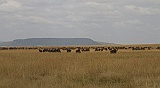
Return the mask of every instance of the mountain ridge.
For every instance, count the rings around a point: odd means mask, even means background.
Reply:
[[[89,38],[28,38],[26,39],[16,39],[12,41],[0,43],[0,46],[63,46],[78,45],[101,45],[101,43],[95,41]]]

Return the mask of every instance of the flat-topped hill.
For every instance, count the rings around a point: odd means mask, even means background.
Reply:
[[[0,43],[0,46],[63,46],[78,45],[101,45],[101,43],[100,43],[88,38],[30,38],[26,39],[18,39],[8,42],[6,42]]]

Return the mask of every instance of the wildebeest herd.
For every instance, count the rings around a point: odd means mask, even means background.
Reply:
[[[39,52],[57,52],[66,51],[67,53],[75,51],[76,53],[87,52],[91,51],[91,49],[94,51],[105,51],[109,50],[111,54],[112,53],[113,54],[117,52],[118,50],[118,48],[113,47],[111,48],[107,47],[109,48],[101,47],[72,47],[66,48],[68,47],[65,47],[61,48],[39,48],[39,50],[38,48]]]
[[[148,50],[155,49],[160,50],[160,46],[156,47],[157,48],[153,47],[149,46],[150,47],[145,47],[133,46],[129,47],[131,46],[126,47],[124,46],[119,46],[115,47],[0,47],[0,50],[37,50],[42,53],[43,52],[57,52],[61,53],[62,51],[65,52],[69,53],[72,52],[78,53],[85,52],[93,51],[97,52],[108,51],[112,54],[118,53],[116,52],[119,50],[127,50],[129,49],[134,51],[137,50]]]
[[[39,52],[57,52],[66,51],[67,53],[72,52],[78,53],[85,52],[93,51],[97,52],[108,51],[112,54],[118,53],[116,52],[119,50],[128,50],[129,49],[134,51],[137,50],[150,50],[155,48],[151,47],[140,47],[136,46],[138,47],[67,47],[53,48],[39,48]],[[159,46],[156,48],[154,49],[159,49],[160,51],[160,47]]]

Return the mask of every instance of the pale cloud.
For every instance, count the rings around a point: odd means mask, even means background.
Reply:
[[[7,0],[1,4],[0,5],[0,11],[10,11],[8,12],[13,11],[14,11],[20,8],[21,7],[21,3],[17,1],[13,0]]]
[[[160,0],[136,0],[139,2],[147,2],[155,4],[159,4],[160,2]]]
[[[131,20],[127,20],[114,23],[117,25],[115,26],[123,26],[121,27],[130,26],[138,26],[143,25],[143,22],[137,19],[133,19]]]
[[[27,21],[29,21],[33,23],[46,24],[53,24],[54,22],[46,19],[42,17],[34,16],[30,16],[26,17],[20,17]]]
[[[157,4],[160,3],[160,0],[152,0],[153,2]]]
[[[144,7],[140,7],[133,5],[127,5],[123,7],[129,11],[127,12],[131,12],[136,14],[145,15],[155,15],[160,14],[160,8],[156,8],[148,7],[149,8]]]
[[[95,2],[87,2],[86,5],[93,6],[98,6],[99,4]]]
[[[55,22],[45,18],[38,16],[25,16],[18,14],[13,14],[9,16],[7,15],[2,17],[5,19],[10,19],[10,23],[12,19],[12,23],[13,22],[19,21],[32,23],[43,24],[54,24]]]

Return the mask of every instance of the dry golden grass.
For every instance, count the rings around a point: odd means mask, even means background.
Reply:
[[[125,50],[121,50],[116,54],[110,54],[109,51],[101,52],[83,52],[79,54],[73,52],[71,53],[61,52],[63,53],[39,53],[38,50],[7,50],[5,51],[0,51],[0,88],[160,88],[160,50],[153,50],[137,51]]]

